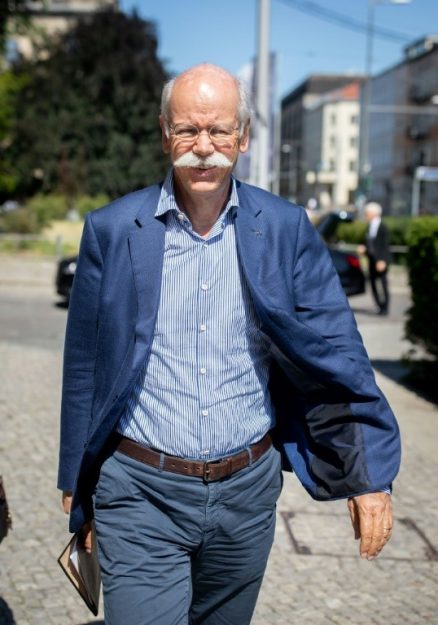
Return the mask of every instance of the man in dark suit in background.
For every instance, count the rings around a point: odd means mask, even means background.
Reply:
[[[390,301],[387,278],[387,274],[390,262],[389,231],[381,219],[382,211],[381,205],[375,202],[370,202],[365,205],[365,215],[369,224],[366,236],[366,244],[359,247],[359,252],[367,254],[369,266],[369,274],[372,292],[377,306],[379,315],[387,315],[389,311],[389,301]]]

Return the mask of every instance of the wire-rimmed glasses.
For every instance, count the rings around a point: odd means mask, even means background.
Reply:
[[[190,145],[195,143],[198,139],[200,134],[203,132],[207,133],[211,142],[216,146],[223,147],[234,144],[238,128],[229,125],[221,124],[214,125],[209,128],[200,130],[197,126],[190,124],[180,123],[170,127],[170,132],[179,143]]]

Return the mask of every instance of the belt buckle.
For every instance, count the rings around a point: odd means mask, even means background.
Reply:
[[[218,466],[220,465],[224,466],[224,465],[228,467],[232,458],[228,457],[216,460],[208,461],[204,463],[203,478],[205,482],[209,482],[216,481],[225,476],[210,477],[211,471],[211,466],[214,465]]]
[[[206,482],[214,481],[210,478],[211,469],[210,467],[213,463],[214,465],[216,463],[211,461],[209,463],[208,461],[204,463],[203,476],[203,480]]]

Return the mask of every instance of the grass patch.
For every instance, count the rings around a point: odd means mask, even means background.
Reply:
[[[49,240],[47,241],[55,242],[60,240],[62,244],[72,245],[76,245],[76,252],[79,248],[79,245],[83,229],[83,221],[74,222],[63,220],[55,220],[50,223],[50,225],[43,229],[42,234],[43,238]]]
[[[78,248],[76,244],[68,243],[64,243],[60,245],[58,243],[44,239],[40,240],[31,240],[23,238],[18,238],[16,239],[6,239],[0,240],[0,253],[17,254],[34,254],[40,256],[49,256],[53,257],[73,255],[77,253]]]

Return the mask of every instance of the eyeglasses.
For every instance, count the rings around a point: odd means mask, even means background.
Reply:
[[[179,143],[190,145],[196,143],[201,132],[207,132],[210,140],[214,145],[222,147],[233,144],[235,140],[235,136],[238,129],[239,128],[225,125],[215,125],[205,130],[201,130],[195,125],[181,123],[170,127],[170,131],[171,133]]]

